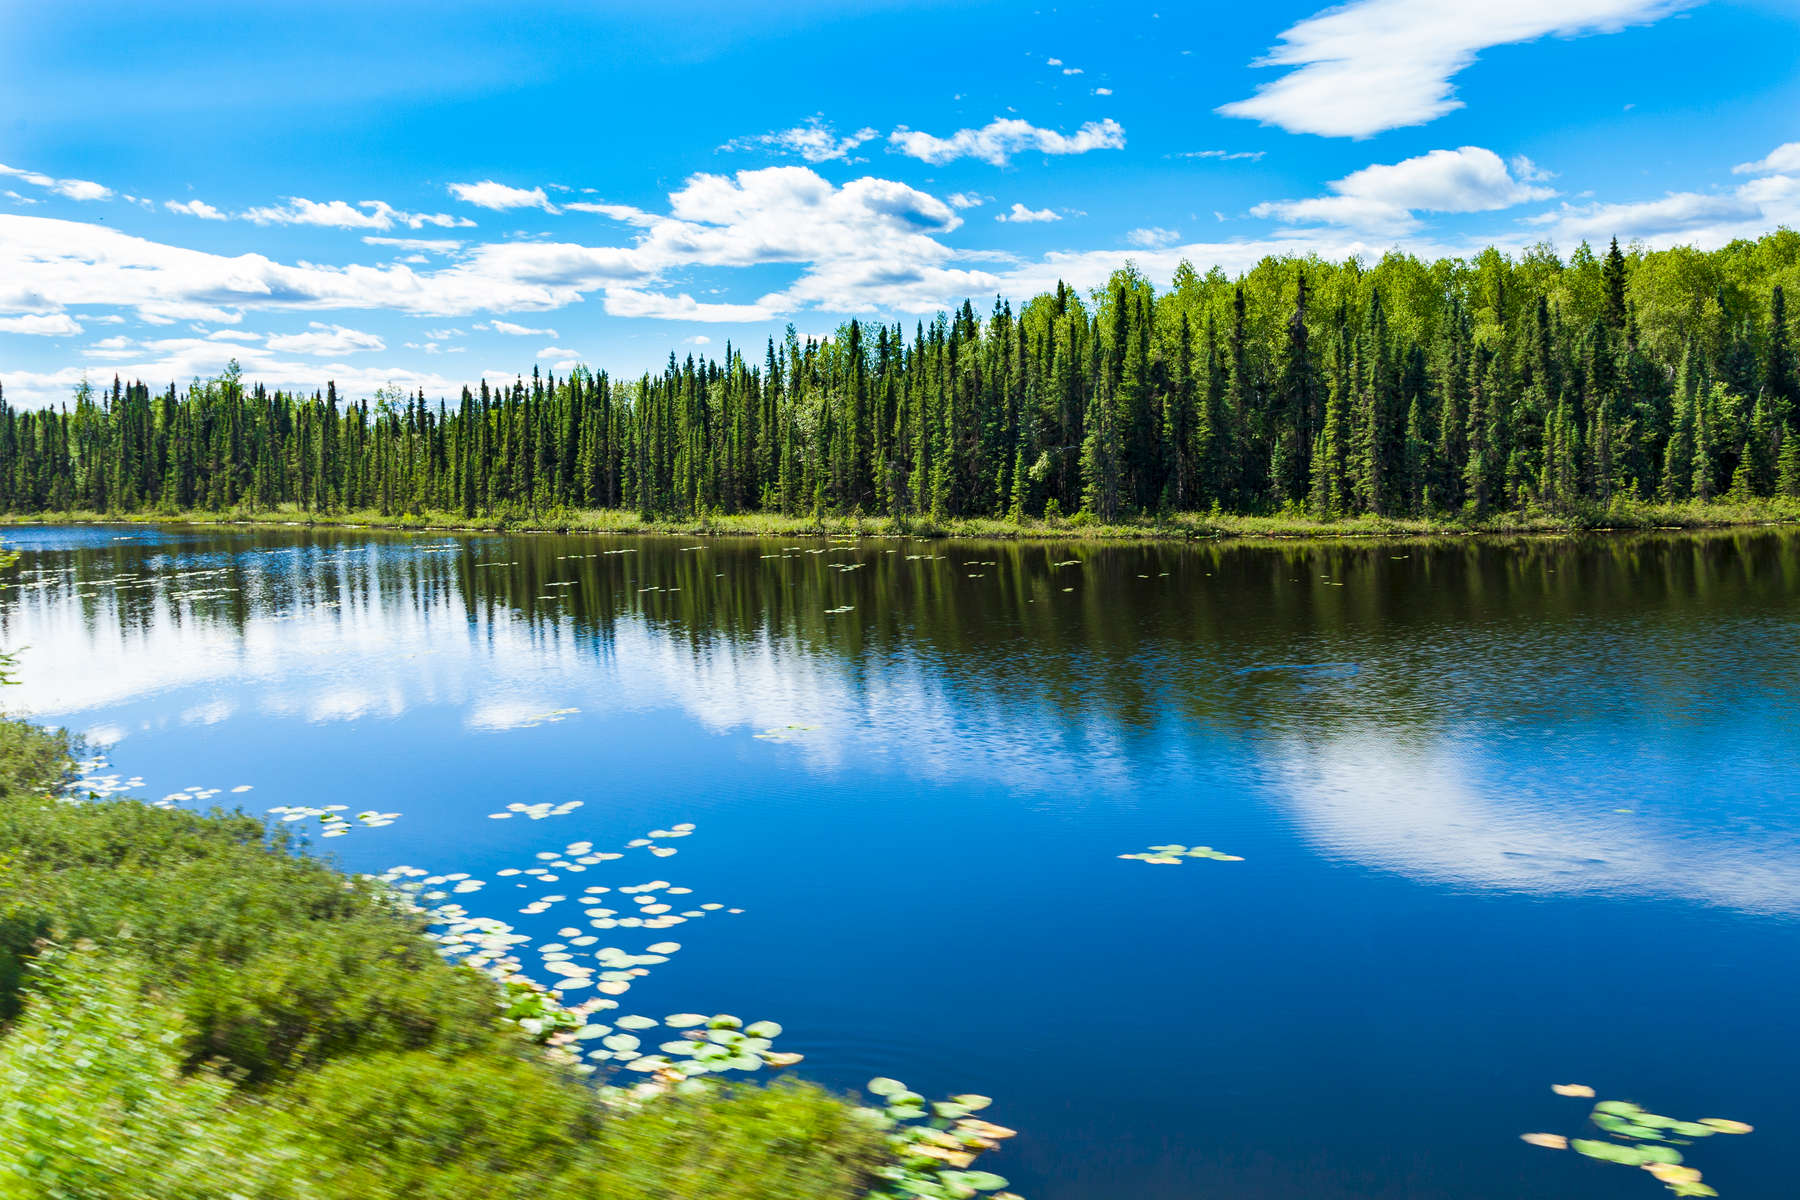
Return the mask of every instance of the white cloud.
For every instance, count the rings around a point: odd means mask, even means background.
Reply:
[[[272,351],[328,357],[364,351],[378,351],[386,349],[385,342],[376,335],[337,325],[314,321],[309,323],[309,330],[300,334],[270,335],[265,343]]]
[[[1615,32],[1632,25],[1649,23],[1700,2],[1696,0],[1508,0],[1504,3],[1446,3],[1442,0],[1353,0],[1300,21],[1280,34],[1280,43],[1254,65],[1291,68],[1285,75],[1257,89],[1255,96],[1223,105],[1217,111],[1227,116],[1249,118],[1294,132],[1363,138],[1391,128],[1425,123],[1461,106],[1450,81],[1487,48],[1532,41],[1550,34],[1565,37]]]
[[[720,152],[759,149],[797,154],[807,162],[849,161],[854,149],[880,136],[876,129],[866,127],[840,137],[822,115],[815,115],[800,126],[733,140],[719,147]]]
[[[1179,231],[1160,227],[1144,227],[1134,229],[1127,232],[1124,239],[1131,245],[1153,249],[1171,245],[1179,241]]]
[[[558,337],[556,330],[547,328],[539,329],[501,320],[496,320],[483,324],[478,324],[475,329],[517,336],[545,336],[553,339]]]
[[[1200,159],[1215,159],[1223,161],[1236,161],[1241,160],[1260,161],[1267,152],[1262,150],[1254,151],[1229,152],[1221,149],[1208,149],[1196,151],[1180,152],[1174,157]]]
[[[588,202],[571,202],[563,206],[565,210],[603,215],[625,224],[643,226],[654,224],[657,219],[654,215],[628,205]]]
[[[1055,57],[1047,58],[1047,65],[1053,67],[1060,67],[1064,65],[1063,60]]]
[[[228,219],[226,214],[213,206],[201,200],[196,199],[188,201],[165,201],[164,207],[172,212],[207,220],[223,221]]]
[[[996,214],[995,221],[1011,223],[1044,223],[1062,220],[1061,215],[1050,209],[1032,210],[1022,203],[1015,202],[1008,212]]]
[[[711,343],[711,338],[705,335],[695,335],[685,339],[685,343],[693,345],[707,345]]]
[[[1013,154],[1033,151],[1049,155],[1079,154],[1100,149],[1122,149],[1125,144],[1125,129],[1112,119],[1085,123],[1072,135],[1034,126],[1019,118],[996,118],[981,129],[963,129],[943,138],[903,127],[889,136],[891,150],[936,166],[969,156],[999,167],[1005,165]]]
[[[112,195],[111,189],[92,181],[73,179],[58,179],[51,186],[51,190],[73,199],[84,201],[106,199]]]
[[[1555,173],[1542,168],[1527,156],[1521,154],[1508,158],[1508,165],[1513,176],[1519,181],[1528,183],[1537,182],[1546,182],[1557,177]]]
[[[489,179],[478,183],[451,183],[448,187],[449,192],[463,202],[497,211],[517,208],[534,207],[553,213],[557,211],[541,187],[529,189],[508,186]]]
[[[749,322],[767,320],[782,309],[771,303],[738,304],[697,302],[687,293],[672,295],[627,288],[608,288],[605,294],[604,307],[606,314],[623,317],[640,317],[707,322]]]
[[[82,326],[65,313],[48,314],[28,314],[11,317],[0,317],[0,333],[46,336],[61,336],[76,335],[82,333]]]
[[[1113,89],[1106,87],[1097,87],[1093,89],[1092,94],[1096,96],[1109,96],[1113,95]]]
[[[964,210],[981,206],[993,198],[974,192],[959,192],[948,195],[946,199],[953,207],[959,210]]]
[[[454,253],[462,247],[462,241],[455,239],[427,239],[368,235],[361,239],[365,244],[390,247],[408,251],[444,254]]]
[[[288,197],[286,206],[263,206],[248,210],[241,216],[257,224],[286,224],[351,229],[367,229],[388,230],[399,224],[415,229],[428,225],[441,227],[472,226],[472,221],[447,214],[426,214],[402,212],[381,201],[359,201],[354,206],[342,200],[319,202],[301,197]]]
[[[1437,150],[1396,163],[1371,165],[1329,184],[1332,194],[1308,199],[1260,204],[1251,209],[1252,215],[1305,224],[1324,223],[1373,231],[1404,232],[1417,226],[1417,211],[1460,213],[1492,211],[1555,195],[1552,189],[1527,185],[1512,177],[1498,155],[1481,147],[1465,146],[1455,150]]]
[[[1069,76],[1080,75],[1084,73],[1084,69],[1077,67],[1071,68],[1064,68],[1061,73],[1065,76]]]
[[[1738,238],[1756,238],[1780,226],[1800,227],[1800,176],[1778,174],[1748,181],[1728,193],[1675,192],[1647,201],[1565,205],[1530,220],[1561,245],[1619,237],[1621,241],[1642,240],[1651,245],[1689,244],[1705,249],[1716,248]]]
[[[539,359],[550,359],[569,356],[573,352],[567,347],[559,345],[551,345],[540,349],[534,356]]]
[[[92,181],[68,178],[55,178],[40,172],[0,164],[0,175],[15,177],[33,185],[79,201],[101,200],[110,198],[113,194],[111,189]]]
[[[1732,169],[1735,174],[1762,174],[1778,172],[1800,172],[1800,142],[1790,142],[1777,147],[1761,160],[1739,164]]]

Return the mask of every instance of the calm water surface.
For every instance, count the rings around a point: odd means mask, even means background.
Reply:
[[[468,903],[548,942],[584,920],[575,902],[520,916],[536,896],[664,878],[731,907],[667,932],[619,930],[601,939],[627,947],[671,936],[684,948],[624,998],[638,1012],[721,1011],[781,1021],[809,1076],[845,1088],[887,1073],[929,1094],[982,1091],[1021,1136],[990,1162],[1032,1200],[1652,1198],[1668,1194],[1646,1173],[1523,1145],[1528,1130],[1581,1134],[1588,1104],[1552,1095],[1552,1082],[1581,1082],[1673,1116],[1741,1118],[1758,1132],[1696,1144],[1688,1158],[1726,1198],[1793,1196],[1800,1050],[1793,1019],[1800,964],[1800,537],[1775,533],[1498,544],[1162,548],[568,538],[79,528],[13,529],[23,584],[0,602],[0,643],[29,646],[12,706],[84,734],[148,800],[210,787],[251,809],[338,803],[403,813],[395,824],[316,843],[356,871],[406,864],[489,880]],[[605,851],[680,821],[697,825],[672,858],[629,857],[545,884],[495,874],[584,840]],[[1161,842],[1213,845],[1246,861],[1149,865],[1116,857]],[[491,819],[508,804],[584,802],[562,817]]]

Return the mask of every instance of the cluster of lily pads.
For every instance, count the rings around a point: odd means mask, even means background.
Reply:
[[[1019,1200],[1011,1192],[1003,1192],[1009,1181],[993,1172],[970,1169],[977,1157],[1015,1135],[1015,1131],[974,1116],[992,1102],[988,1096],[965,1094],[930,1103],[896,1079],[879,1077],[868,1082],[867,1091],[885,1102],[883,1107],[860,1108],[857,1115],[885,1130],[895,1161],[877,1172],[887,1183],[871,1196],[899,1200],[968,1200],[984,1192],[995,1193],[990,1200]]]
[[[338,805],[312,806],[287,805],[271,807],[267,811],[284,822],[294,822],[317,817],[322,826],[321,837],[339,837],[347,835],[357,825],[370,828],[392,825],[403,814],[374,810],[365,810],[354,814],[355,825],[347,815],[348,805]]]
[[[1136,860],[1155,865],[1176,865],[1187,859],[1207,859],[1225,862],[1235,862],[1244,861],[1242,857],[1223,853],[1209,846],[1187,846],[1180,844],[1164,844],[1150,847],[1147,852],[1120,854],[1119,859]]]
[[[745,1028],[735,1017],[676,1014],[663,1021],[633,1013],[597,1020],[597,1015],[620,1007],[615,997],[681,950],[681,943],[659,940],[638,954],[616,946],[596,946],[600,938],[572,924],[556,931],[560,940],[536,947],[544,983],[528,972],[520,954],[533,940],[502,920],[473,915],[453,898],[486,886],[464,873],[430,874],[420,868],[400,865],[379,877],[403,903],[424,916],[442,954],[489,975],[499,985],[502,1014],[559,1060],[588,1073],[603,1062],[652,1077],[632,1090],[665,1088],[712,1072],[792,1065],[800,1056],[774,1052],[771,1041],[780,1028],[769,1021]],[[718,912],[742,913],[714,901],[676,912],[672,901],[692,895],[692,890],[660,879],[617,887],[591,886],[578,897],[555,893],[536,898],[519,911],[536,916],[566,902],[584,903],[590,929],[663,929]],[[561,872],[576,872],[624,857],[621,853],[595,852],[592,842],[574,842],[559,851],[538,851],[539,866],[499,870],[496,877],[516,879],[516,886],[555,881]],[[639,1033],[665,1024],[676,1029],[705,1025],[706,1031],[663,1043],[660,1053],[645,1053]],[[627,847],[674,852],[654,839],[687,837],[695,826],[683,822],[632,840]],[[634,901],[630,909],[601,908],[603,895],[615,892]],[[577,1004],[569,994],[590,988],[600,994]]]
[[[146,782],[142,776],[127,776],[107,770],[111,764],[104,756],[96,756],[73,763],[73,778],[61,789],[60,796],[68,802],[84,802],[124,795],[146,787]],[[227,790],[222,788],[191,785],[146,803],[155,808],[170,809],[184,803],[206,802]],[[252,791],[252,785],[242,784],[229,789],[234,795]]]
[[[583,801],[575,800],[554,804],[547,802],[528,804],[516,802],[508,804],[504,811],[488,814],[489,819],[509,819],[515,815],[522,815],[534,820],[541,820],[549,817],[566,815],[583,806]]]
[[[63,789],[62,798],[74,802],[106,798],[127,793],[143,787],[146,781],[140,776],[126,776],[106,770],[111,764],[105,757],[98,756],[74,763],[74,777]]]
[[[1588,1158],[1643,1169],[1678,1197],[1716,1197],[1718,1192],[1704,1182],[1700,1171],[1686,1163],[1680,1148],[1715,1135],[1743,1135],[1753,1132],[1753,1127],[1738,1120],[1710,1117],[1689,1121],[1651,1113],[1635,1103],[1621,1100],[1602,1100],[1595,1104],[1590,1114],[1591,1123],[1605,1134],[1606,1138],[1572,1138],[1552,1133],[1529,1133],[1520,1136],[1529,1144],[1549,1149],[1572,1150]],[[1596,1091],[1584,1084],[1556,1084],[1552,1089],[1561,1096],[1593,1098]]]

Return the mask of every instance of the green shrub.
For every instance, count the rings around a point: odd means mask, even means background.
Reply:
[[[627,1111],[603,1108],[591,1087],[498,1022],[498,993],[490,979],[441,959],[417,916],[400,910],[382,890],[334,871],[244,814],[196,814],[119,801],[70,804],[45,793],[66,775],[67,743],[61,736],[0,720],[0,1021],[10,1022],[0,1040],[0,1200],[512,1200],[824,1200],[865,1195],[891,1150],[849,1103],[813,1086],[789,1082],[664,1097]]]

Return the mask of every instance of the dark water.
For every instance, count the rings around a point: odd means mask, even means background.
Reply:
[[[1680,1118],[1739,1118],[1758,1131],[1695,1144],[1687,1158],[1727,1198],[1793,1196],[1800,1046],[1793,1019],[1800,973],[1800,537],[1767,532],[1570,542],[1269,548],[1098,547],[671,540],[48,528],[11,531],[27,586],[4,599],[2,643],[29,646],[12,705],[89,735],[146,799],[249,784],[206,801],[399,811],[396,823],[317,843],[357,871],[408,864],[490,880],[465,901],[547,941],[578,925],[584,886],[666,879],[729,907],[665,932],[622,928],[601,938],[631,949],[667,937],[683,948],[624,997],[635,1012],[721,1011],[782,1021],[810,1076],[846,1088],[886,1073],[930,1094],[978,1090],[1021,1136],[990,1162],[1032,1200],[1629,1197],[1667,1195],[1647,1173],[1522,1144],[1525,1131],[1582,1134],[1589,1103],[1552,1095],[1551,1083],[1578,1082]],[[671,858],[629,857],[531,887],[493,873],[585,840],[604,851],[681,821],[698,827]],[[1165,842],[1212,845],[1245,861],[1152,865],[1116,857]],[[583,801],[565,816],[488,820],[507,805]],[[517,910],[552,891],[578,898],[539,916]]]

